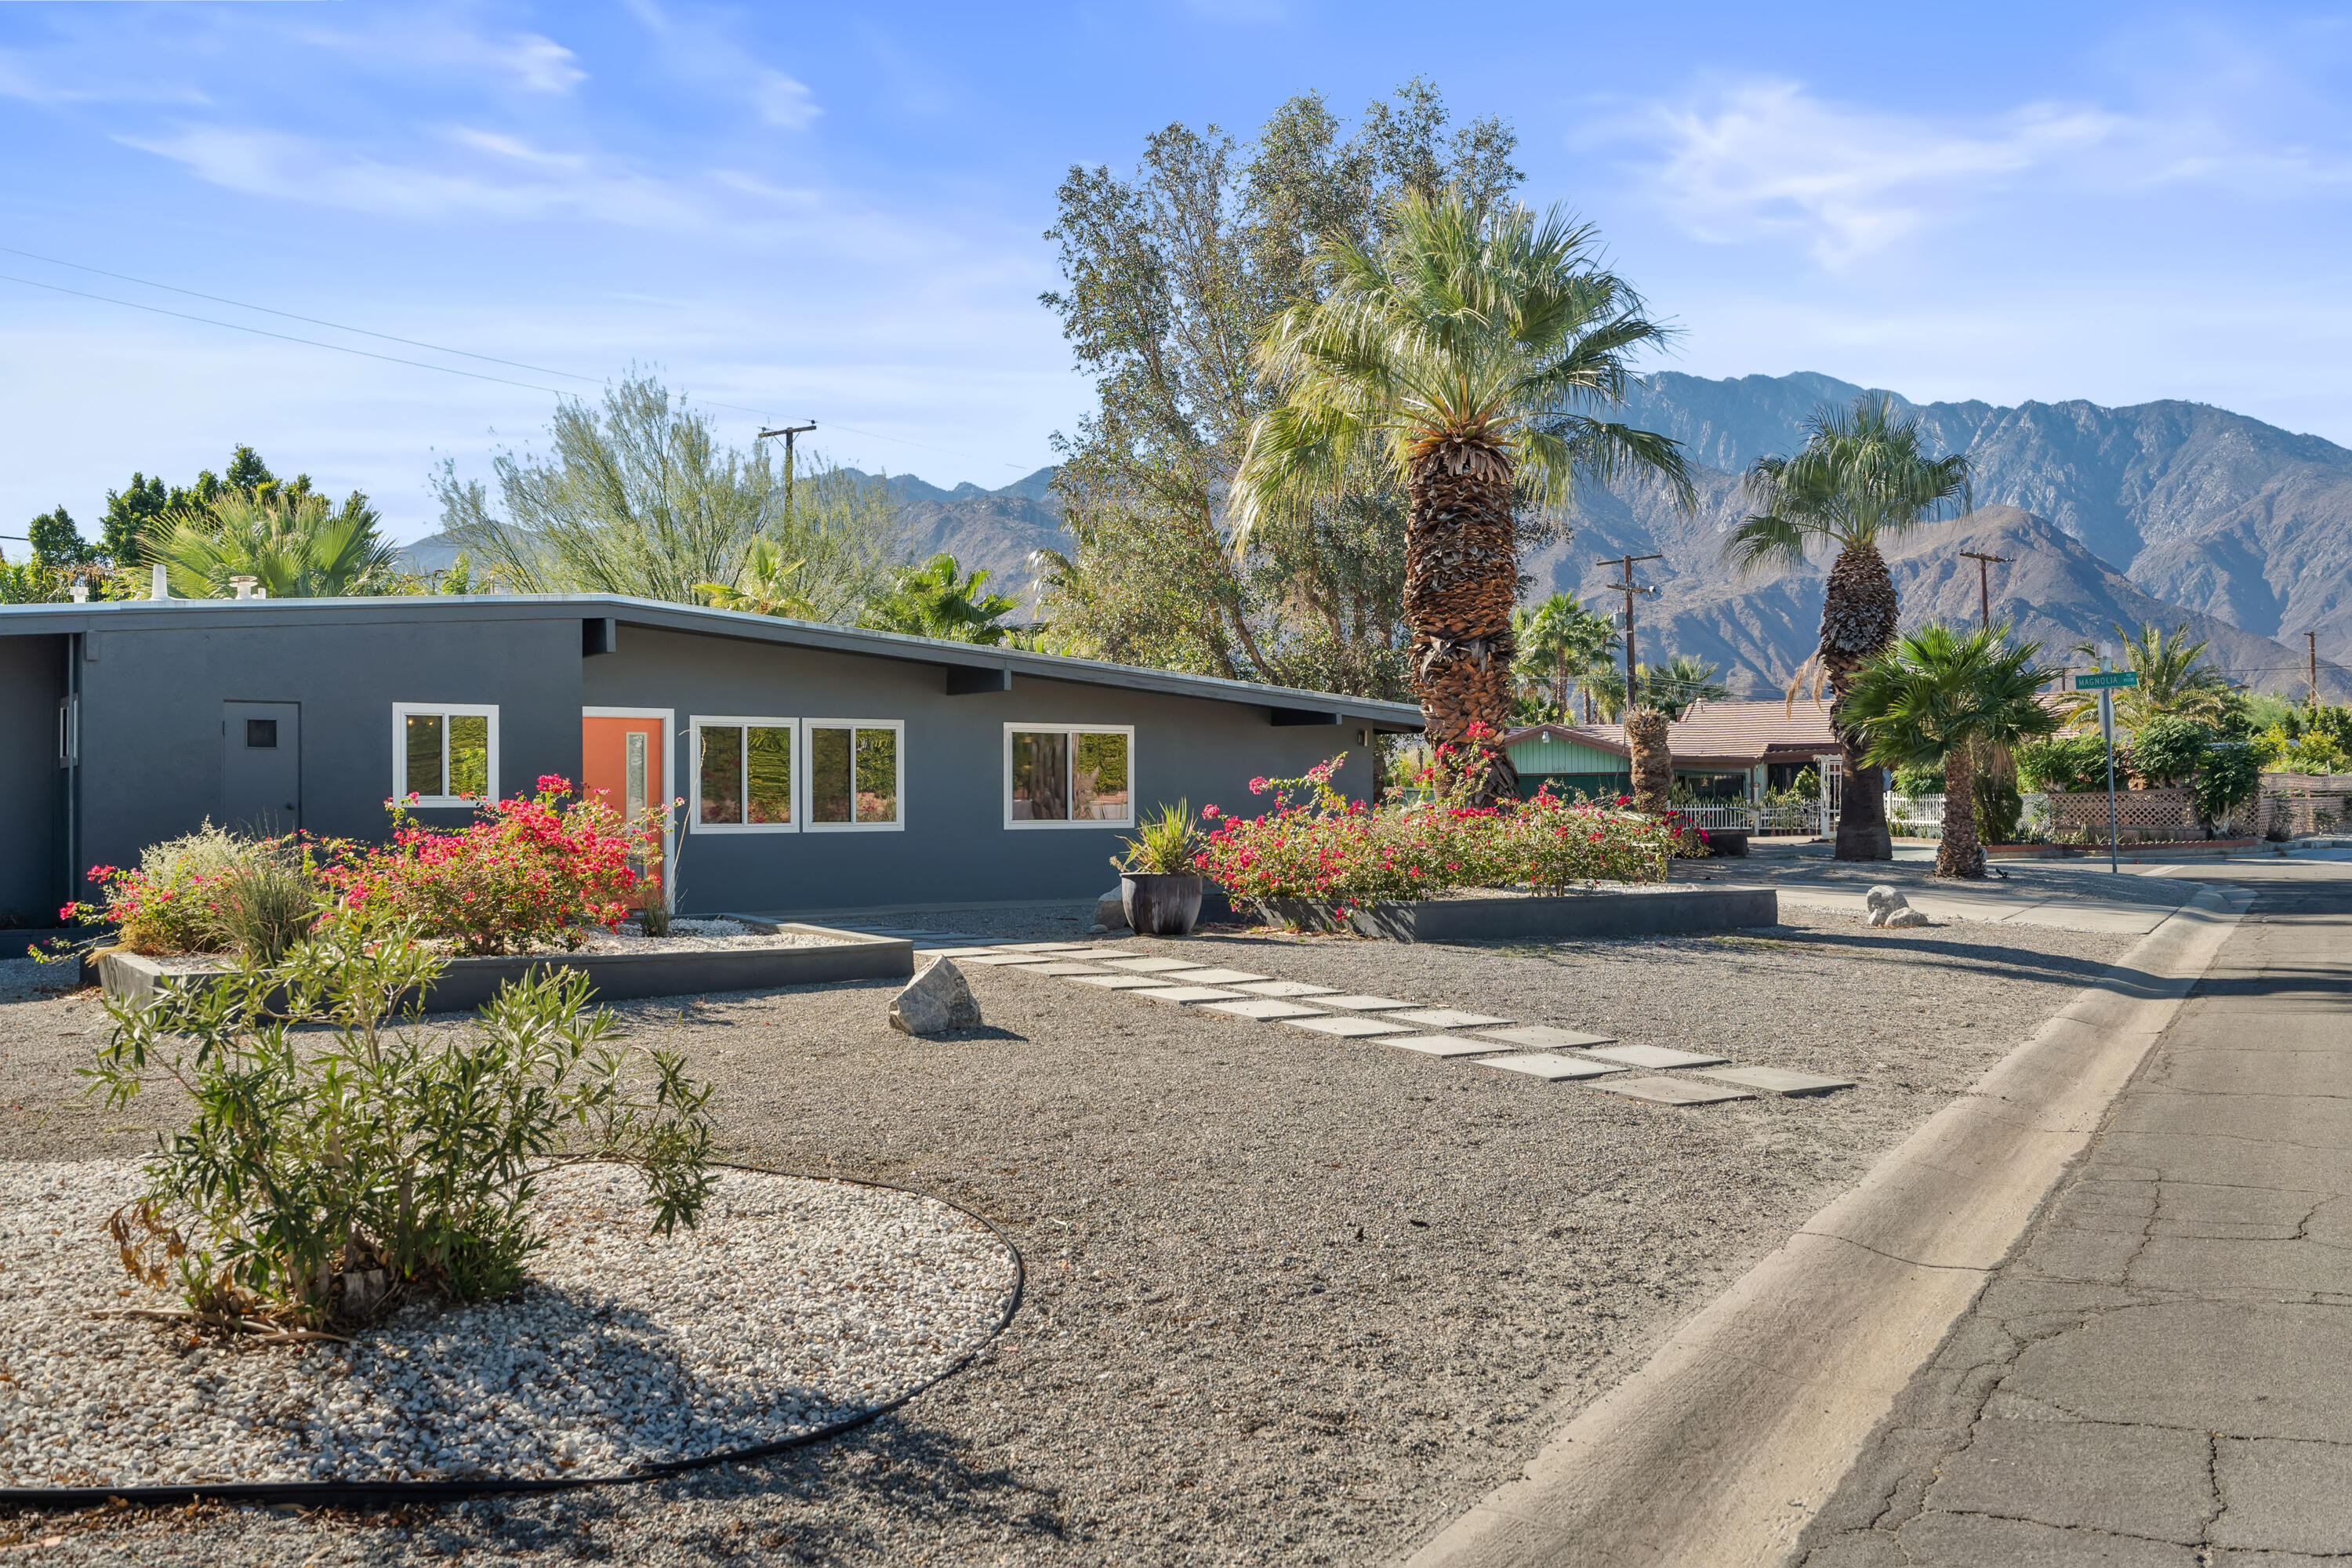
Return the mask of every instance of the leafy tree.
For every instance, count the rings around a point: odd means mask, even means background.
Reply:
[[[84,541],[66,508],[61,504],[50,512],[33,518],[26,531],[34,562],[46,567],[65,568],[87,563],[94,558],[90,546]]]
[[[270,598],[315,598],[385,593],[392,590],[394,547],[378,532],[378,515],[358,491],[338,510],[316,493],[261,490],[257,493],[224,487],[208,507],[173,514],[171,531],[146,541],[149,556],[166,566],[173,592],[189,598],[230,596],[234,576],[253,575]]]
[[[1366,464],[1345,485],[1271,510],[1238,551],[1225,504],[1251,423],[1268,404],[1252,366],[1253,346],[1282,309],[1320,293],[1315,249],[1330,234],[1370,245],[1384,236],[1393,196],[1455,184],[1491,203],[1519,182],[1510,129],[1490,119],[1453,130],[1436,89],[1418,79],[1366,112],[1351,136],[1318,95],[1286,102],[1245,148],[1219,129],[1170,126],[1151,136],[1134,176],[1074,166],[1060,189],[1055,226],[1066,286],[1043,296],[1097,390],[1097,409],[1057,444],[1064,459],[1055,482],[1076,547],[1042,578],[1057,646],[1091,656],[1241,679],[1397,698],[1409,687],[1400,622],[1404,534],[1402,493],[1387,470]]]
[[[2259,792],[2263,764],[2255,746],[2246,742],[2222,741],[2209,746],[2203,760],[2203,766],[2192,785],[2194,808],[2210,837],[2216,826]]]
[[[1641,700],[1666,714],[1670,720],[1678,720],[1697,701],[1721,700],[1728,695],[1728,688],[1717,680],[1720,667],[1690,655],[1675,655],[1664,665],[1645,665],[1640,668]]]
[[[2209,641],[2192,638],[2185,623],[2166,633],[2153,623],[2144,623],[2135,635],[2117,624],[2114,628],[2125,665],[2139,677],[2137,686],[2113,691],[2116,727],[2136,735],[2151,720],[2166,716],[2217,724],[2228,715],[2231,694],[2225,676],[2203,661]],[[2098,692],[2067,692],[2066,711],[2070,724],[2096,725]],[[2084,641],[2072,651],[2095,659],[2101,652],[2095,644]]]
[[[239,444],[226,467],[226,479],[205,469],[189,487],[168,486],[160,476],[151,478],[136,470],[125,489],[109,491],[97,554],[121,568],[135,568],[150,564],[144,541],[172,531],[181,515],[207,509],[225,493],[235,492],[251,499],[274,494],[302,497],[312,493],[312,482],[306,473],[287,483],[279,480],[252,447]]]
[[[2042,647],[2039,642],[2011,643],[2008,626],[1958,629],[1936,624],[1903,638],[1855,673],[1846,697],[1847,720],[1867,747],[1865,756],[1873,767],[1942,763],[1946,771],[1948,808],[1935,870],[1937,876],[1980,879],[1986,871],[1973,809],[1952,810],[1953,803],[1974,803],[1972,752],[1979,746],[2012,747],[2054,731],[2058,718],[2038,700],[2038,690],[2060,672],[2035,663]]]
[[[1821,408],[1808,420],[1806,446],[1795,455],[1758,458],[1748,478],[1748,495],[1756,509],[1727,540],[1726,555],[1742,570],[1801,566],[1810,547],[1821,543],[1837,552],[1826,585],[1817,660],[1833,693],[1831,720],[1839,737],[1846,776],[1834,854],[1838,859],[1880,860],[1892,858],[1879,772],[1867,759],[1869,745],[1844,715],[1847,696],[1863,668],[1895,643],[1900,603],[1877,542],[1970,509],[1969,467],[1964,455],[1932,458],[1916,420],[1896,416],[1889,400],[1864,396],[1846,409]]]
[[[1391,208],[1391,233],[1375,247],[1334,236],[1317,253],[1330,284],[1324,300],[1285,311],[1259,344],[1258,364],[1285,400],[1256,420],[1234,486],[1243,539],[1260,518],[1315,494],[1338,494],[1362,467],[1384,468],[1408,490],[1403,612],[1427,737],[1437,745],[1462,744],[1475,725],[1498,733],[1508,721],[1520,502],[1563,507],[1579,482],[1604,481],[1635,467],[1655,471],[1689,497],[1680,447],[1671,439],[1599,417],[1623,396],[1630,355],[1665,338],[1628,286],[1599,264],[1596,232],[1556,208],[1541,216],[1451,186],[1434,198],[1409,192]],[[1476,798],[1494,801],[1517,795],[1516,774],[1500,747],[1469,748],[1486,771]]]
[[[1562,724],[1576,721],[1569,698],[1572,684],[1585,687],[1590,708],[1593,686],[1607,683],[1612,668],[1611,660],[1621,641],[1611,617],[1582,606],[1570,595],[1555,594],[1532,610],[1516,610],[1512,621],[1517,658],[1514,671],[1525,686],[1548,690],[1551,700],[1544,712]]]
[[[1018,605],[1015,599],[984,592],[984,584],[991,573],[982,568],[964,575],[952,555],[942,552],[923,563],[899,571],[889,592],[870,603],[859,624],[871,628],[922,637],[989,645],[1003,644],[1010,629],[997,623]]]
[[[2144,721],[2131,739],[2135,770],[2149,785],[2174,785],[2192,778],[2203,763],[2215,736],[2210,727],[2196,720],[2175,716],[2164,716]]]

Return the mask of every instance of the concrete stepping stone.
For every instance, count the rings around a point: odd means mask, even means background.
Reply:
[[[1319,998],[1319,1005],[1364,1012],[1371,1012],[1412,1008],[1415,1004],[1394,999],[1377,996],[1357,994],[1353,995],[1329,995]]]
[[[1671,1105],[1695,1105],[1756,1098],[1751,1090],[1701,1082],[1693,1079],[1647,1077],[1594,1083],[1595,1089],[1649,1102]]]
[[[1160,957],[1141,956],[1103,961],[1107,966],[1135,973],[1162,973],[1207,967],[1189,961]]]
[[[1616,1037],[1547,1026],[1525,1026],[1512,1028],[1479,1030],[1482,1036],[1517,1046],[1542,1050],[1575,1049],[1608,1044]]]
[[[1449,1008],[1400,1010],[1390,1015],[1399,1020],[1439,1030],[1478,1027],[1510,1024],[1508,1018]]]
[[[933,955],[961,958],[996,952],[1002,950],[1003,944],[982,942],[956,947],[919,947],[916,951]]]
[[[1410,1026],[1390,1023],[1377,1018],[1360,1016],[1334,1016],[1328,1015],[1316,1017],[1295,1017],[1280,1020],[1290,1026],[1342,1037],[1362,1037],[1412,1033]]]
[[[1056,953],[1083,951],[1092,948],[1095,944],[1090,942],[1041,942],[1007,944],[1006,951],[1016,951],[1041,953]]]
[[[1300,1017],[1328,1016],[1316,1008],[1272,997],[1247,997],[1240,1000],[1213,1002],[1204,1005],[1200,1010],[1259,1020],[1277,1020]]]
[[[1286,980],[1275,980],[1239,984],[1239,988],[1257,995],[1270,997],[1295,997],[1332,995],[1338,994],[1337,988]]]
[[[1482,1058],[1475,1065],[1534,1076],[1549,1082],[1593,1079],[1625,1072],[1625,1068],[1595,1062],[1589,1059],[1545,1052],[1501,1054]]]
[[[1587,1054],[1600,1058],[1630,1066],[1657,1069],[1717,1066],[1727,1062],[1729,1058],[1643,1045],[1622,1045],[1592,1049]]]
[[[1043,964],[1055,962],[1059,954],[1022,951],[996,950],[992,952],[971,953],[959,957],[958,962],[993,967],[1010,967]]]
[[[1437,1058],[1453,1058],[1494,1055],[1507,1049],[1494,1043],[1438,1035],[1401,1037],[1382,1037],[1380,1043]]]
[[[1260,974],[1234,969],[1211,968],[1186,972],[1182,977],[1188,984],[1224,985],[1264,981],[1268,977]]]
[[[1039,964],[1024,966],[1032,973],[1060,977],[1102,974],[1106,972],[1097,964],[1064,960],[1058,960]]]
[[[1224,988],[1189,984],[1134,989],[1128,994],[1170,1004],[1186,1004],[1242,999],[1242,994]]]
[[[1088,974],[1065,976],[1075,983],[1112,990],[1126,990],[1164,987],[1168,983],[1160,976],[1107,973],[1098,971]]]
[[[1789,1097],[1824,1094],[1839,1089],[1855,1087],[1854,1081],[1791,1070],[1765,1067],[1734,1067],[1703,1070],[1696,1077],[1727,1082],[1751,1089]]]

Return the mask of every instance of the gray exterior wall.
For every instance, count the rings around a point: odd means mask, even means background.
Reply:
[[[1180,799],[1253,814],[1264,805],[1246,786],[1254,775],[1294,776],[1344,747],[1355,752],[1337,780],[1359,795],[1369,793],[1374,769],[1351,727],[1272,725],[1265,707],[1015,675],[1009,691],[949,697],[940,668],[891,659],[693,636],[623,624],[616,652],[586,659],[583,691],[588,706],[675,709],[671,794],[688,795],[688,732],[693,716],[904,721],[901,832],[684,833],[678,850],[678,907],[687,911],[793,912],[920,902],[975,902],[1089,897],[1117,884],[1109,861],[1129,827],[1005,827],[1003,727],[1007,722],[1097,723],[1135,728],[1131,768],[1139,816]]]
[[[62,693],[68,639],[62,636],[0,637],[0,926],[50,926],[66,894],[63,831],[64,773],[57,764],[58,702]]]

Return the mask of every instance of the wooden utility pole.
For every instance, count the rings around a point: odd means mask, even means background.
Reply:
[[[2012,558],[1964,550],[1960,556],[1977,561],[1979,566],[1980,595],[1980,614],[1983,626],[1990,628],[1989,593],[1989,564],[2005,563]]]
[[[1633,582],[1631,568],[1635,563],[1664,558],[1662,554],[1638,556],[1629,555],[1601,560],[1596,564],[1621,566],[1621,582],[1608,585],[1605,591],[1623,594],[1625,600],[1625,660],[1627,689],[1622,718],[1630,721],[1637,693],[1634,607],[1636,595],[1655,595],[1656,588],[1639,586]]]
[[[2306,631],[2308,658],[2309,705],[2315,711],[2320,704],[2316,682],[2315,631]]]
[[[786,442],[786,517],[788,525],[793,517],[793,488],[796,468],[794,441],[797,435],[812,431],[818,426],[812,421],[807,424],[758,431],[758,438],[762,439],[781,435]]]

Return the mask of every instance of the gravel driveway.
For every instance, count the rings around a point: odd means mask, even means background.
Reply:
[[[1780,928],[1748,935],[1528,948],[1474,948],[1234,934],[1132,946],[1293,978],[1862,1079],[1835,1097],[1675,1109],[1111,994],[1010,969],[968,971],[991,1027],[952,1042],[912,1042],[883,1026],[888,985],[851,985],[623,1007],[637,1030],[684,1047],[716,1081],[729,1157],[789,1169],[869,1175],[936,1192],[996,1220],[1029,1260],[1027,1303],[986,1362],[868,1430],[819,1449],[723,1475],[574,1496],[361,1517],[227,1509],[0,1521],[0,1542],[58,1541],[38,1559],[164,1563],[464,1561],[946,1563],[1364,1563],[1397,1552],[1515,1471],[1557,1426],[2047,1016],[2134,939],[2004,925],[1874,932],[1850,919],[1792,910]],[[60,1104],[94,1039],[87,999],[0,1005],[0,1158],[69,1158],[142,1147],[138,1117]],[[1024,915],[1040,933],[1072,934],[1073,916]]]

